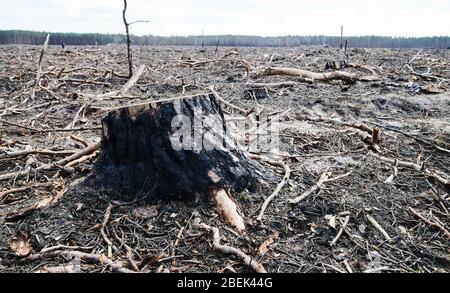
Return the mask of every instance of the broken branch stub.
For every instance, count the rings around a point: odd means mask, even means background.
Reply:
[[[114,191],[127,199],[133,198],[137,195],[145,195],[146,199],[176,199],[193,200],[197,194],[209,195],[215,199],[219,211],[230,224],[229,215],[239,215],[236,204],[225,201],[233,199],[223,195],[253,188],[257,182],[256,173],[257,164],[247,157],[227,132],[227,128],[219,102],[212,93],[198,96],[181,98],[160,103],[156,102],[132,107],[127,107],[109,112],[102,120],[103,132],[101,153],[93,173],[87,180],[86,184],[99,186]],[[242,218],[231,224],[239,230],[243,229]],[[231,209],[224,211],[223,207]]]

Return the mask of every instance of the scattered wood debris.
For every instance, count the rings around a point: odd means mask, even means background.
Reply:
[[[347,49],[345,60],[334,48],[216,48],[207,48],[131,47],[133,75],[128,76],[127,47],[122,45],[61,47],[45,46],[0,46],[0,242],[0,266],[7,271],[48,272],[244,272],[248,270],[278,272],[448,272],[450,150],[449,95],[450,65],[449,50]],[[218,184],[232,169],[233,156],[225,165],[221,160],[212,159],[222,172],[208,168],[192,173],[192,163],[165,173],[169,162],[188,162],[186,153],[157,152],[148,165],[137,163],[130,169],[130,185],[122,184],[125,172],[112,168],[114,176],[106,174],[111,184],[135,188],[126,196],[115,189],[86,184],[98,170],[103,147],[102,134],[108,132],[121,151],[111,153],[116,160],[143,162],[141,150],[157,146],[165,136],[135,135],[147,147],[137,147],[127,139],[133,125],[142,126],[141,120],[162,121],[151,117],[172,117],[158,108],[190,97],[196,101],[186,105],[185,114],[204,102],[199,96],[216,100],[213,104],[222,110],[217,117],[242,146],[242,157],[258,166],[242,176],[234,176],[239,190]],[[268,131],[278,131],[279,146],[257,151],[251,149],[261,144],[258,138]],[[110,111],[123,118],[122,131],[109,132],[114,123],[101,123]],[[162,186],[168,190],[177,189],[184,200],[160,201]],[[205,188],[206,198],[187,186],[205,186],[202,180],[217,181],[213,189]],[[145,109],[156,115],[134,116],[133,107]],[[212,250],[208,239],[196,227],[213,232]],[[158,172],[148,168],[156,163]]]

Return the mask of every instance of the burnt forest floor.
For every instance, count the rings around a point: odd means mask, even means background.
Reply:
[[[338,81],[319,82],[292,76],[268,76],[262,73],[266,67],[298,68],[315,72],[326,72],[326,62],[343,59],[338,49],[318,47],[280,48],[216,48],[133,47],[135,66],[146,65],[146,71],[130,90],[105,97],[96,95],[121,89],[128,80],[126,76],[127,63],[125,47],[116,45],[97,47],[68,47],[50,46],[43,56],[42,73],[38,86],[35,82],[41,46],[0,46],[0,272],[65,271],[71,260],[56,251],[78,251],[104,257],[127,268],[147,272],[245,272],[250,270],[238,258],[220,253],[213,248],[211,234],[196,227],[202,222],[220,229],[221,243],[238,248],[258,261],[270,272],[450,272],[449,174],[450,170],[450,50],[348,49],[347,63],[354,64],[341,70],[360,76],[373,75],[377,78],[349,83]],[[105,190],[71,188],[90,173],[96,157],[93,155],[78,164],[62,166],[53,163],[99,141],[101,137],[101,118],[109,108],[161,99],[207,92],[211,85],[223,99],[236,106],[270,115],[290,110],[283,118],[284,126],[280,131],[281,148],[277,153],[264,154],[284,161],[291,169],[290,181],[270,203],[260,223],[256,217],[265,198],[273,192],[283,175],[283,169],[261,163],[280,177],[260,186],[256,192],[235,195],[247,222],[247,233],[239,235],[222,222],[210,201],[184,202],[143,202],[138,194],[135,201],[121,204]],[[341,178],[326,183],[297,204],[289,204],[288,200],[310,190],[325,171]],[[80,270],[87,272],[109,272],[115,267],[84,258]],[[371,145],[361,138],[376,126],[381,132],[380,152],[375,156]],[[255,86],[267,90],[268,98],[256,99],[249,94]],[[383,160],[379,157],[421,165],[421,170]],[[228,116],[238,115],[228,105],[222,105]],[[374,227],[373,218],[386,234]],[[447,181],[447,185],[436,179],[437,175]],[[339,235],[334,245],[330,244]]]

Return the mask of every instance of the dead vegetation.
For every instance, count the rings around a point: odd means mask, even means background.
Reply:
[[[101,47],[67,47],[0,46],[0,271],[69,272],[79,270],[93,272],[239,272],[249,270],[275,272],[450,272],[449,248],[450,98],[448,94],[450,71],[448,50],[431,50],[347,49],[348,58],[337,71],[326,65],[339,60],[341,54],[334,49],[315,47],[288,49],[261,49],[251,48],[213,49],[142,47],[133,49],[134,70],[128,70],[127,48],[113,45]],[[213,94],[222,104],[226,120],[243,115],[254,122],[261,114],[280,117],[284,122],[280,131],[281,150],[248,155],[279,177],[260,184],[254,192],[244,191],[235,195],[246,229],[246,233],[238,233],[222,221],[212,202],[202,198],[185,201],[151,200],[156,188],[136,193],[127,201],[101,188],[72,189],[91,173],[98,155],[102,133],[101,120],[106,113],[124,106],[146,104],[205,92]],[[263,95],[255,94],[254,88],[263,89]],[[128,72],[135,72],[129,80]]]

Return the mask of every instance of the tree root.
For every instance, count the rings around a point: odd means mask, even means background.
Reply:
[[[248,266],[254,270],[259,273],[267,273],[266,269],[259,263],[246,254],[242,251],[236,248],[229,246],[220,244],[220,236],[219,229],[215,227],[212,227],[206,224],[200,223],[198,227],[209,231],[213,233],[213,244],[214,249],[226,254],[232,254],[240,258],[244,263],[244,264]]]
[[[212,192],[212,194],[218,211],[223,217],[228,224],[237,229],[238,232],[243,233],[245,230],[245,224],[243,219],[238,210],[238,207],[234,200],[230,197],[227,191],[223,189],[217,190]]]

